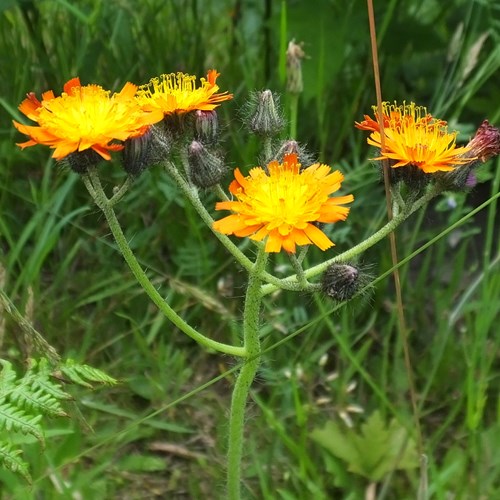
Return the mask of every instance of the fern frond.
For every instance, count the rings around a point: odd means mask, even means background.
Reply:
[[[50,416],[68,416],[66,412],[64,412],[59,401],[50,394],[45,393],[43,389],[39,389],[34,391],[32,386],[23,381],[23,383],[19,384],[9,395],[9,400],[12,404],[16,404],[21,408],[32,413],[36,412]]]
[[[59,366],[60,371],[73,382],[80,385],[91,388],[93,387],[91,382],[107,385],[115,385],[119,382],[100,370],[88,365],[77,364],[73,359],[67,359],[64,363]]]
[[[37,361],[33,359],[28,360],[28,370],[23,376],[19,378],[11,362],[0,359],[0,430],[16,432],[33,435],[44,448],[45,444],[43,430],[45,423],[45,417],[54,417],[69,416],[62,408],[62,402],[73,398],[61,388],[62,383],[68,381],[92,389],[97,384],[116,385],[117,381],[100,370],[86,365],[77,364],[71,358],[62,363],[43,358]],[[19,474],[31,483],[28,466],[20,457],[22,450],[14,448],[13,444],[5,439],[0,432],[0,465]]]
[[[0,373],[0,399],[5,393],[6,395],[14,385],[15,380],[17,379],[17,375],[10,362],[0,359],[0,364],[2,365],[2,369]]]
[[[12,445],[8,444],[0,444],[0,465],[14,473],[18,473],[30,484],[32,483],[32,479],[28,469],[29,465],[20,458],[21,450],[13,450]]]

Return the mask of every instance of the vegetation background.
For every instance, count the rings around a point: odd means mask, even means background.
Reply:
[[[285,49],[290,38],[303,43],[308,57],[303,63],[305,89],[299,104],[298,139],[323,162],[339,167],[346,174],[345,189],[356,197],[348,222],[337,226],[334,252],[343,250],[375,231],[385,220],[385,200],[377,169],[370,165],[365,135],[352,127],[375,102],[365,0],[346,1],[272,0],[74,0],[1,0],[0,11],[0,260],[6,272],[5,290],[44,335],[61,354],[102,369],[123,383],[94,393],[74,391],[79,418],[52,420],[45,451],[25,438],[25,458],[31,464],[34,483],[30,490],[18,476],[0,469],[0,498],[220,498],[223,492],[226,421],[232,377],[224,374],[233,365],[230,358],[206,352],[167,323],[145,297],[120,258],[98,211],[92,205],[78,176],[54,164],[46,147],[22,151],[13,144],[22,140],[10,122],[21,117],[16,108],[28,91],[59,90],[73,76],[117,90],[127,81],[143,83],[156,74],[181,71],[202,76],[212,67],[220,71],[220,88],[234,93],[234,100],[219,108],[230,167],[258,165],[258,143],[245,132],[239,117],[251,90],[268,88],[285,93]],[[415,498],[420,472],[410,464],[401,472],[375,474],[370,468],[393,438],[392,420],[404,427],[413,426],[390,276],[377,284],[370,296],[332,313],[332,304],[320,297],[280,293],[268,299],[262,321],[267,348],[248,416],[244,466],[245,486],[249,498],[284,499],[332,498],[357,499],[377,491],[379,498]],[[447,193],[396,231],[401,259],[438,235],[443,236],[402,268],[403,294],[428,467],[429,494],[436,499],[500,498],[500,428],[498,332],[500,290],[497,203],[455,226],[465,215],[499,191],[500,173],[496,159],[480,168],[481,183],[469,194]],[[500,4],[492,0],[375,0],[384,99],[417,102],[461,132],[459,141],[467,141],[484,118],[500,124]],[[236,339],[245,278],[158,168],[142,176],[117,210],[137,255],[173,307],[191,323],[218,340]],[[2,324],[1,356],[23,370],[23,350],[16,338],[15,324]],[[327,438],[313,439],[330,424],[361,446],[358,455],[331,452]],[[391,268],[388,244],[382,241],[362,258],[374,277]],[[117,165],[103,167],[110,184],[124,177]],[[273,261],[274,271],[286,275],[290,266],[282,255]],[[320,252],[310,251],[310,263],[321,260]],[[213,195],[206,193],[207,205],[213,204]]]

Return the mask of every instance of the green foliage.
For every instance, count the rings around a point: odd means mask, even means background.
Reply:
[[[63,410],[62,404],[66,401],[73,399],[71,395],[61,389],[62,382],[55,378],[57,374],[45,358],[38,361],[30,360],[30,366],[23,376],[19,378],[10,361],[0,360],[2,367],[0,374],[0,462],[6,469],[19,474],[31,483],[31,477],[28,470],[28,464],[20,459],[22,449],[16,448],[14,443],[10,442],[11,438],[18,433],[31,435],[45,448],[44,428],[49,424],[45,421],[47,417],[69,417],[68,413]],[[80,365],[71,360],[67,360],[58,366],[58,371],[66,376],[70,382],[89,388],[93,388],[93,384],[115,385],[117,381],[97,369],[84,365]]]
[[[409,435],[406,429],[393,418],[387,426],[378,410],[371,415],[361,427],[359,433],[332,420],[328,421],[323,428],[313,430],[311,437],[320,445],[326,448],[329,452],[347,462],[349,471],[359,474],[372,481],[377,482],[384,478],[384,476],[396,469],[401,470],[410,469],[418,467],[418,456],[414,440]]]
[[[48,149],[14,147],[21,139],[10,123],[27,91],[59,90],[71,76],[118,90],[128,80],[141,84],[155,74],[179,70],[201,75],[212,66],[222,72],[218,84],[236,95],[233,102],[219,109],[229,167],[257,165],[255,142],[244,135],[237,113],[251,90],[268,88],[283,93],[284,48],[291,38],[303,43],[308,58],[303,61],[305,92],[299,99],[298,139],[323,161],[339,167],[346,175],[345,186],[356,195],[347,226],[334,228],[334,255],[378,229],[386,217],[382,190],[363,136],[351,126],[375,103],[365,2],[299,0],[285,2],[124,0],[30,1],[0,1],[0,107],[0,260],[7,269],[8,288],[22,309],[34,295],[34,322],[61,354],[114,373],[124,383],[96,396],[83,386],[82,412],[94,432],[83,432],[80,422],[65,418],[37,423],[49,438],[43,454],[26,439],[37,440],[30,432],[14,441],[2,430],[0,490],[12,499],[59,498],[143,498],[155,490],[161,497],[220,498],[226,417],[234,364],[226,357],[203,353],[150,306],[118,255],[100,215],[94,210],[77,176],[52,163]],[[492,161],[480,168],[481,182],[471,194],[445,198],[412,217],[397,233],[400,260],[432,240],[432,245],[401,267],[404,303],[426,452],[429,459],[429,494],[436,498],[499,498],[498,431],[499,369],[497,351],[499,304],[498,204],[494,203],[444,236],[442,231],[499,192],[500,164]],[[348,464],[314,442],[309,433],[352,405],[382,413],[406,428],[413,424],[406,414],[408,389],[402,359],[392,281],[385,277],[370,296],[337,312],[322,298],[281,293],[267,299],[262,320],[266,352],[255,389],[258,399],[247,421],[247,496],[258,498],[363,498],[361,478],[348,472]],[[459,141],[467,140],[484,117],[500,125],[499,4],[490,0],[375,1],[383,95],[388,100],[414,100],[462,131]],[[191,213],[184,214],[184,201],[163,171],[153,170],[139,179],[117,210],[130,243],[159,290],[186,320],[219,340],[237,339],[245,276],[217,246],[208,231]],[[415,471],[404,471],[383,478],[385,498],[415,498],[419,480]],[[161,440],[205,453],[204,463],[165,452],[165,470],[152,457],[150,445]],[[362,258],[374,276],[391,269],[387,243],[381,242]],[[52,395],[68,414],[63,395],[72,376],[61,372],[42,389],[30,385],[37,401],[58,388],[60,396]],[[6,334],[0,357],[11,360],[23,357],[18,345]],[[121,182],[121,173],[111,165],[102,168],[109,189]],[[285,277],[292,269],[281,255],[270,265]],[[26,492],[26,470],[28,461],[34,481],[32,492]],[[306,260],[313,265],[323,256],[312,250]],[[135,453],[149,461],[140,472]],[[361,416],[350,415],[357,430]],[[77,370],[70,373],[93,384]],[[200,194],[212,206],[211,193]],[[133,454],[132,465],[121,459]],[[352,436],[365,440],[362,430]]]

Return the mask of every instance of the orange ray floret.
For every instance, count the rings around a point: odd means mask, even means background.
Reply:
[[[282,165],[275,160],[268,164],[268,173],[260,167],[253,168],[245,178],[238,168],[234,173],[235,178],[230,185],[230,191],[238,201],[224,201],[216,204],[216,210],[230,210],[235,213],[213,223],[213,229],[221,233],[250,238],[257,241],[267,238],[265,252],[278,252],[283,249],[290,253],[295,253],[297,245],[315,244],[323,251],[335,245],[316,224],[329,223],[345,220],[350,209],[341,205],[354,201],[352,194],[341,197],[329,197],[339,189],[344,178],[339,171],[332,172],[329,166],[316,163],[301,171],[296,154],[285,155]]]
[[[165,115],[176,113],[184,113],[195,110],[210,111],[219,106],[221,102],[232,99],[232,95],[227,92],[217,93],[219,86],[215,83],[219,74],[216,70],[209,70],[206,78],[200,78],[200,85],[196,87],[196,76],[185,74],[180,72],[161,75],[151,79],[149,83],[139,87],[136,98],[140,105],[147,111],[160,110]]]
[[[110,160],[110,152],[122,149],[123,145],[116,142],[143,135],[151,124],[161,121],[164,114],[157,112],[147,112],[141,109],[134,97],[138,87],[130,83],[125,84],[121,91],[112,95],[98,85],[81,85],[79,78],[74,78],[65,83],[62,95],[56,97],[52,91],[43,92],[41,101],[31,92],[19,107],[20,111],[39,126],[25,125],[14,121],[14,126],[31,139],[18,145],[23,148],[39,144],[46,145],[54,149],[53,158],[60,160],[72,153],[91,149],[97,152],[103,159]]]
[[[448,132],[446,122],[435,118],[427,112],[425,107],[417,106],[413,103],[400,105],[383,102],[384,149],[375,160],[390,160],[390,167],[395,168],[412,165],[427,173],[453,170],[456,166],[472,161],[464,155],[469,151],[471,147],[457,147],[456,142],[456,132]],[[365,114],[363,121],[354,123],[358,129],[372,131],[366,142],[382,150],[382,140],[377,109],[374,105],[375,120]]]

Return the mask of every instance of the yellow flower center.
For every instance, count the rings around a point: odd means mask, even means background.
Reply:
[[[165,115],[173,113],[182,113],[194,110],[201,110],[210,111],[217,107],[220,102],[233,98],[227,92],[216,94],[219,87],[215,84],[218,73],[214,70],[210,70],[206,78],[200,78],[201,85],[196,89],[196,77],[181,72],[168,74],[163,74],[159,77],[152,78],[149,83],[139,87],[136,98],[140,105],[146,110],[158,109],[162,110]]]
[[[72,141],[78,141],[82,139],[87,142],[97,142],[104,136],[109,134],[114,135],[117,129],[123,128],[123,123],[131,111],[131,102],[118,99],[109,99],[110,92],[95,85],[91,85],[74,89],[72,95],[64,94],[45,103],[40,111],[38,121],[39,125],[60,138],[65,138]]]
[[[285,156],[283,164],[273,161],[268,166],[268,173],[259,167],[253,168],[246,178],[236,168],[235,179],[229,188],[239,201],[218,202],[216,206],[216,210],[230,210],[236,213],[214,223],[214,229],[225,234],[234,234],[238,236],[247,236],[259,242],[267,236],[266,251],[277,252],[284,248],[287,252],[295,253],[295,245],[314,244],[324,250],[334,245],[329,239],[317,226],[314,222],[336,222],[347,217],[349,209],[338,205],[353,201],[352,195],[333,198],[328,196],[339,189],[343,176],[339,171],[331,172],[330,166],[315,164],[301,171],[295,154]]]

